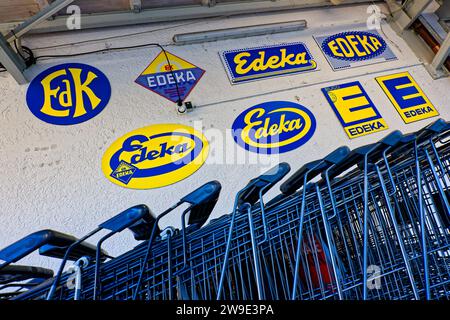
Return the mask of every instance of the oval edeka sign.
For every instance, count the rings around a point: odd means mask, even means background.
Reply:
[[[105,108],[109,101],[111,94],[111,87],[108,78],[98,69],[85,64],[75,63],[68,63],[54,66],[44,71],[34,78],[30,84],[27,91],[27,103],[30,110],[36,117],[48,123],[58,125],[71,125],[81,123],[90,119],[97,115]]]
[[[371,59],[380,55],[386,50],[387,46],[383,38],[377,34],[363,31],[353,31],[340,33],[327,37],[322,44],[322,49],[325,54],[336,59],[354,61]]]
[[[233,138],[237,144],[249,151],[266,154],[282,153],[287,152],[299,147],[307,142],[314,134],[316,127],[316,121],[312,112],[305,107],[296,103],[284,101],[274,101],[260,104],[252,107],[246,110],[237,117],[233,124],[232,129]]]
[[[200,168],[206,160],[209,150],[208,142],[204,135],[191,127],[178,124],[158,124],[135,130],[118,139],[106,151],[102,160],[102,171],[110,181],[124,187],[136,189],[148,189],[166,186],[187,178]]]

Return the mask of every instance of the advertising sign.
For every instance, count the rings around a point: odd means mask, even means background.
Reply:
[[[379,84],[402,118],[405,123],[409,123],[440,115],[439,113],[422,90],[417,83],[408,72],[404,72],[390,75],[377,77],[376,79]]]
[[[313,36],[333,69],[337,70],[393,60],[397,59],[395,55],[391,50],[385,41],[375,29],[369,32],[365,31],[354,31],[344,32],[332,35],[318,36]]]
[[[203,134],[188,126],[177,124],[158,124],[135,130],[116,140],[106,151],[102,160],[102,170],[106,177],[112,182],[123,187],[137,189],[150,189],[169,185],[184,179],[191,175],[201,167],[206,160],[209,150],[208,142]]]
[[[58,125],[72,125],[81,123],[90,119],[97,115],[105,108],[109,101],[111,94],[111,87],[108,78],[99,70],[89,65],[77,63],[69,63],[54,66],[44,71],[33,79],[28,88],[26,98],[29,109],[36,117],[48,123]]]
[[[376,107],[360,83],[358,81],[340,85],[323,88],[322,91],[342,125],[349,138],[354,138],[388,129],[388,126]]]
[[[235,142],[240,146],[249,151],[266,154],[283,153],[296,149],[306,143],[314,134],[316,127],[316,121],[312,112],[305,107],[296,103],[284,101],[274,101],[264,103],[251,107],[240,114],[235,120],[232,126],[232,132]]]
[[[182,101],[184,101],[200,80],[206,71],[183,59],[172,54],[166,51],[165,52],[161,51],[158,55],[140,75],[135,81],[138,84],[149,90],[154,92],[175,103],[179,101],[179,94]],[[171,62],[169,66],[167,59]]]
[[[305,44],[298,42],[296,43],[289,43],[278,45],[266,46],[225,51],[221,52],[220,55],[232,84],[285,75],[294,74],[317,69],[317,64]]]

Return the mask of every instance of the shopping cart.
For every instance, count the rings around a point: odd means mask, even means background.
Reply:
[[[42,230],[31,234],[12,244],[0,251],[0,261],[4,261],[0,265],[0,290],[2,298],[10,298],[44,282],[53,277],[53,270],[40,267],[17,265],[12,264],[24,258],[39,249],[39,255],[56,258],[61,258],[60,252],[79,240],[73,236],[52,230]],[[94,258],[96,253],[95,246],[88,243],[83,243],[67,258],[70,260],[77,260],[84,256],[88,258]],[[109,255],[104,251],[100,251],[100,258],[105,259]]]
[[[178,240],[176,246],[175,253],[179,262],[187,261],[188,249],[187,242],[191,233],[201,230],[201,226],[206,222],[217,200],[222,186],[216,181],[211,181],[182,198],[179,202],[161,214],[155,220],[146,205],[134,206],[101,224],[94,230],[67,248],[62,255],[63,259],[57,274],[54,278],[20,295],[15,299],[48,299],[69,300],[74,299],[77,289],[67,285],[71,277],[71,273],[63,273],[65,263],[82,242],[103,230],[109,232],[97,243],[95,252],[96,256],[105,240],[127,228],[133,232],[136,240],[147,240],[132,250],[118,257],[104,261],[96,259],[89,266],[84,268],[82,277],[79,281],[78,288],[82,288],[78,299],[131,299],[136,295],[141,295],[148,299],[147,295],[154,290],[156,295],[166,299],[174,297],[174,290],[179,294],[183,294],[183,288],[177,287],[171,276],[178,271],[171,266],[171,255],[174,251],[171,247],[172,237],[176,235]],[[176,208],[186,203],[190,205],[182,213],[183,220],[181,232],[170,227],[161,231],[158,224],[161,219]],[[158,274],[150,271],[153,263],[156,263]],[[151,261],[156,251],[155,261]],[[170,257],[167,263],[166,257]],[[143,262],[151,260],[147,264]],[[184,246],[182,239],[185,239]],[[152,279],[151,283],[147,278]]]
[[[76,270],[77,274],[76,285],[73,299],[78,300],[83,299],[82,291],[84,287],[82,288],[85,277],[90,279],[93,283],[93,294],[92,299],[96,299],[101,289],[100,284],[101,271],[103,260],[100,255],[102,251],[101,247],[105,241],[128,228],[133,233],[135,240],[145,240],[150,238],[150,231],[156,224],[151,212],[146,205],[137,205],[126,210],[120,213],[106,221],[98,225],[98,227],[66,248],[65,248],[61,263],[58,271],[50,286],[46,299],[51,300],[54,296],[58,288],[62,296],[65,286],[61,284],[60,279],[67,287],[68,275],[61,277],[66,263],[69,258],[80,246],[83,242],[102,231],[106,232],[97,243],[95,249],[95,258],[92,268],[88,268],[85,262],[84,266],[86,270],[81,281],[80,268],[77,261]]]
[[[450,213],[449,209],[450,183],[450,125],[441,119],[414,133],[404,135],[398,131],[394,131],[378,142],[352,150],[342,146],[322,159],[305,164],[280,186],[281,193],[266,203],[262,197],[290,171],[289,164],[283,163],[250,182],[236,197],[232,213],[224,215],[205,224],[220,192],[220,185],[216,182],[201,187],[161,214],[146,232],[145,241],[125,254],[83,269],[80,298],[112,300],[143,299],[197,299],[201,300],[228,299],[242,300],[253,299],[283,300],[294,299],[312,300],[317,299],[341,300],[348,299],[450,299]],[[159,230],[158,221],[183,203],[190,204],[181,214],[181,231],[170,228]],[[63,286],[68,276],[63,274],[50,281],[56,289],[54,299],[73,299],[75,290]],[[48,281],[19,295],[14,299],[37,299],[48,296],[49,286]]]
[[[256,284],[257,295],[259,299],[264,299],[265,295],[262,276],[263,270],[260,261],[260,247],[267,242],[269,233],[264,208],[263,195],[268,191],[290,171],[290,166],[286,163],[282,163],[264,174],[250,181],[248,185],[238,193],[235,199],[234,209],[231,218],[226,244],[226,246],[220,278],[217,290],[217,299],[221,299],[224,289],[225,283],[234,282],[236,277],[238,278],[242,277],[242,273],[234,274],[227,274],[228,266],[233,259],[230,255],[233,240],[239,240],[233,239],[235,232],[235,222],[237,214],[242,213],[247,213],[248,223],[248,229],[250,234],[251,250],[244,254],[246,255],[251,251],[251,257],[245,257],[245,260],[249,259],[253,261],[253,274]],[[264,230],[264,237],[261,241],[257,237],[257,232],[254,228],[258,225],[254,222],[252,206],[259,202],[259,217]],[[244,263],[243,258],[238,256],[240,260],[238,263]],[[242,292],[242,296],[245,297],[246,292]],[[253,293],[251,290],[248,294]]]

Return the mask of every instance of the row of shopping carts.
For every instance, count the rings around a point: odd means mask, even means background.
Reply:
[[[289,173],[290,165],[282,163],[251,181],[236,196],[232,213],[206,223],[218,199],[221,187],[217,180],[207,183],[186,196],[155,218],[146,205],[135,206],[100,224],[91,232],[80,239],[51,230],[44,230],[28,236],[0,251],[0,292],[4,299],[92,300],[167,299],[200,300],[227,299],[239,300],[258,299],[264,300],[315,299],[450,299],[450,123],[441,119],[416,132],[405,135],[396,130],[378,142],[352,150],[342,146],[322,159],[305,164],[281,185],[279,195],[269,201],[263,195]],[[104,242],[126,230],[131,231],[139,245],[119,257],[111,257],[102,248]],[[13,264],[36,250],[42,255],[62,260],[56,275],[52,270]],[[181,216],[181,231],[170,227],[160,230],[159,220],[176,212]],[[95,246],[86,242],[90,237],[102,234]],[[74,263],[66,268],[68,260]]]

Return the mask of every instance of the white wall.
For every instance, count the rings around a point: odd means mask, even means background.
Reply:
[[[366,6],[340,8],[266,14],[115,29],[27,37],[26,46],[37,48],[68,43],[62,47],[35,51],[40,55],[69,53],[102,48],[106,45],[113,47],[152,42],[168,44],[175,33],[239,26],[248,24],[306,19],[309,26],[305,31],[184,46],[168,46],[168,50],[206,70],[205,75],[188,98],[199,108],[186,115],[178,115],[173,104],[134,83],[135,79],[159,51],[156,47],[85,56],[74,59],[42,61],[30,70],[30,79],[52,65],[67,62],[81,62],[95,66],[106,74],[112,84],[112,96],[109,104],[101,114],[87,122],[71,126],[56,126],[45,123],[33,116],[27,107],[25,97],[27,86],[18,86],[8,74],[0,74],[0,248],[32,232],[45,228],[50,228],[80,236],[94,228],[96,224],[133,205],[144,203],[157,213],[171,205],[188,191],[210,180],[218,180],[223,184],[222,194],[212,216],[216,217],[229,212],[236,192],[261,171],[258,165],[205,165],[192,176],[176,184],[158,189],[144,190],[133,190],[122,188],[108,181],[101,172],[101,159],[106,148],[119,137],[134,129],[157,123],[177,123],[190,124],[201,119],[205,128],[215,128],[225,131],[242,111],[258,103],[274,100],[297,101],[314,112],[318,125],[315,135],[308,143],[296,150],[280,155],[280,160],[290,162],[293,172],[307,162],[322,157],[339,146],[346,145],[352,148],[378,140],[389,131],[349,140],[320,90],[322,87],[357,80],[361,82],[392,130],[398,129],[404,132],[412,132],[437,119],[435,118],[405,125],[374,79],[375,76],[408,70],[417,81],[444,118],[450,120],[448,101],[450,78],[433,81],[407,45],[387,25],[383,25],[383,31],[390,47],[398,57],[397,61],[333,72],[311,36],[354,29],[363,29],[367,18]],[[295,41],[305,42],[318,63],[320,71],[231,86],[218,55],[221,50]],[[127,232],[104,245],[110,253],[115,254],[128,250],[137,244]],[[141,33],[133,36],[92,42],[80,45],[72,42],[122,35],[130,33]],[[23,262],[46,266],[55,266],[55,262],[35,256]],[[162,224],[179,226],[179,213],[175,213]]]

